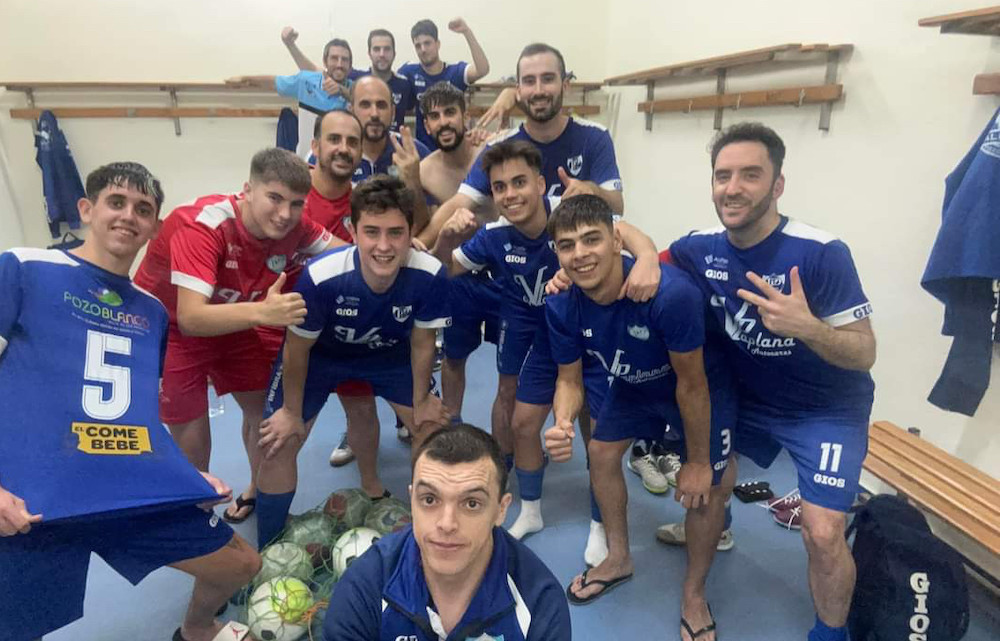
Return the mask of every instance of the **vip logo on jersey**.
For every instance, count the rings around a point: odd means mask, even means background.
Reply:
[[[96,290],[89,290],[90,293],[99,301],[112,307],[118,307],[123,304],[123,300],[117,293],[110,289],[106,288],[101,288]]]
[[[647,326],[631,325],[627,327],[629,335],[639,340],[645,341],[649,339],[650,332]]]
[[[713,295],[710,300],[710,306],[724,309],[725,321],[725,330],[728,336],[733,340],[744,344],[746,350],[752,355],[769,356],[791,356],[791,348],[797,345],[794,338],[769,335],[765,335],[765,331],[757,329],[757,320],[749,316],[752,307],[749,303],[744,301],[735,315],[731,315],[725,305],[726,297]]]
[[[631,365],[622,362],[622,358],[625,354],[624,350],[616,349],[612,362],[609,364],[601,353],[595,350],[586,349],[587,353],[597,358],[605,369],[607,371],[614,376],[625,376],[631,371]]]
[[[284,271],[284,269],[287,263],[287,256],[283,255],[271,255],[266,262],[267,266],[271,271],[279,274]]]
[[[380,326],[373,327],[359,335],[356,329],[352,328],[335,325],[333,329],[337,339],[345,343],[359,345],[363,344],[373,349],[391,347],[398,342],[396,339],[383,339],[379,334]]]
[[[533,286],[528,284],[525,276],[520,274],[514,275],[514,279],[522,288],[525,294],[521,299],[526,303],[534,307],[539,307],[543,304],[545,285],[547,281],[544,275],[549,266],[545,266],[538,270]]]
[[[578,155],[573,157],[568,158],[566,162],[570,173],[574,176],[578,176],[583,168],[583,155]]]
[[[772,274],[766,274],[761,277],[767,283],[779,291],[782,291],[786,282],[786,274],[782,273],[776,273]]]
[[[393,309],[393,316],[395,320],[401,323],[406,321],[410,316],[412,312],[412,305],[398,306],[394,305],[392,309]]]

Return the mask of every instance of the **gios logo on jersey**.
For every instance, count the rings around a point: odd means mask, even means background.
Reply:
[[[77,449],[82,452],[95,455],[130,455],[134,456],[152,452],[148,428],[141,426],[132,426],[77,422],[72,422],[71,431],[78,436]]]
[[[729,280],[729,276],[728,271],[710,268],[705,270],[704,274],[707,279],[717,280],[726,282]]]
[[[150,322],[147,317],[137,314],[131,314],[119,309],[124,303],[120,295],[111,289],[105,288],[87,290],[92,300],[78,296],[69,291],[64,291],[63,302],[70,305],[80,312],[88,316],[131,329],[149,330]]]

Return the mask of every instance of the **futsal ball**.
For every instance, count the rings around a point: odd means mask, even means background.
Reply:
[[[375,530],[384,535],[404,528],[413,521],[408,507],[400,500],[390,497],[378,501],[368,513],[365,520],[364,526]]]
[[[306,584],[296,578],[288,577],[279,577],[262,584],[252,593],[248,607],[248,622],[251,636],[262,641],[294,641],[302,637],[307,630],[308,622],[302,620],[314,602],[312,594]]]
[[[266,547],[261,554],[262,560],[262,568],[254,581],[257,586],[277,577],[292,577],[307,582],[313,577],[313,560],[309,552],[300,545],[289,542],[279,542]]]
[[[365,527],[360,527],[349,530],[341,535],[333,549],[332,553],[334,569],[337,577],[341,577],[347,568],[352,563],[372,546],[382,536],[378,531]]]
[[[364,490],[357,488],[338,489],[330,494],[324,506],[324,512],[337,520],[340,527],[345,530],[362,526],[368,512],[372,507],[373,501]]]

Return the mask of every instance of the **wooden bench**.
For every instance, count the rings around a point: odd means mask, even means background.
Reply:
[[[863,468],[890,485],[916,505],[943,520],[996,555],[1000,556],[1000,482],[930,443],[889,422],[879,421],[872,424],[869,435],[869,450]]]

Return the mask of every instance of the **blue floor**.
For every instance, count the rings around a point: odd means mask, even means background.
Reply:
[[[718,554],[709,581],[709,596],[719,627],[720,639],[749,641],[804,640],[814,617],[806,579],[806,559],[799,535],[777,527],[763,508],[734,501],[735,549]],[[636,568],[635,579],[590,606],[571,607],[574,637],[580,641],[618,639],[678,639],[679,585],[683,575],[685,557],[683,549],[665,547],[654,540],[655,527],[663,522],[682,519],[682,511],[672,497],[654,496],[644,491],[637,477],[626,471],[630,495],[629,516],[632,552]],[[184,614],[192,583],[189,577],[168,569],[158,571],[134,588],[95,557],[91,565],[84,619],[45,637],[49,640],[152,641],[169,639]],[[525,540],[564,584],[584,568],[582,557],[589,524],[589,500],[583,454],[580,449],[572,462],[548,466],[542,507],[547,528]],[[327,463],[331,448],[338,442],[344,426],[342,411],[335,399],[324,410],[314,432],[299,457],[301,484],[291,511],[298,512],[314,507],[334,489],[359,485],[356,465],[333,469]],[[213,419],[214,453],[211,470],[239,491],[249,476],[239,434],[240,414],[233,400],[226,398],[224,415]],[[469,359],[469,381],[463,415],[468,422],[487,427],[496,381],[493,347],[486,345]],[[385,485],[397,496],[405,496],[409,473],[409,449],[396,440],[392,412],[380,401],[381,437],[380,468]],[[974,587],[972,622],[967,641],[1000,640],[997,604]],[[795,477],[790,460],[781,457],[770,470],[762,470],[744,461],[740,479],[757,478],[768,480],[779,493],[794,488]],[[236,529],[253,542],[255,522],[252,518]],[[516,516],[513,508],[507,524]]]

